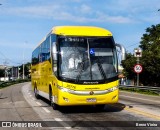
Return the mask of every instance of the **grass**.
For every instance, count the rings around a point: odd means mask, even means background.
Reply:
[[[148,90],[144,90],[132,88],[120,88],[120,90],[131,92],[134,92],[142,94],[150,95],[159,96],[160,94],[159,92],[159,94],[155,92]]]

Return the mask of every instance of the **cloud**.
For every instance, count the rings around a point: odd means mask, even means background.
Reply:
[[[110,1],[106,1],[103,3],[103,7],[106,9],[102,8],[103,9],[105,13],[106,11],[108,15],[112,17],[111,18],[114,16],[118,17],[118,16],[122,17],[126,19],[124,22],[126,22],[127,19],[128,23],[130,19],[132,23],[142,23],[146,22],[153,23],[158,22],[158,21],[160,14],[159,15],[159,16],[155,14],[158,14],[157,10],[160,8],[160,4],[159,0],[153,0],[155,1],[147,0],[114,0]],[[102,5],[97,3],[99,6],[100,7]]]
[[[3,9],[0,13],[3,14],[18,16],[23,17],[27,17],[47,19],[61,20],[65,20],[70,22],[83,23],[93,22],[100,23],[104,22],[124,24],[127,23],[139,23],[139,22],[143,23],[144,21],[149,22],[154,22],[158,20],[158,16],[153,16],[151,12],[156,11],[155,8],[158,8],[159,5],[154,2],[142,0],[141,1],[137,0],[126,0],[128,1],[120,0],[116,0],[111,1],[101,0],[100,1],[96,3],[96,2],[79,0],[74,0],[66,1],[62,0],[48,1],[44,4],[44,0],[40,0],[39,4],[34,3],[34,4],[25,5],[21,6],[15,6],[7,8],[3,8]],[[157,1],[158,3],[158,0],[154,0]]]
[[[100,23],[100,21],[103,22],[119,23],[131,23],[135,20],[130,19],[132,18],[121,16],[120,15],[114,16],[112,14],[112,16],[105,14],[102,12],[97,11],[96,13],[97,17],[97,19]]]
[[[89,6],[85,4],[84,4],[80,6],[80,10],[82,14],[90,14],[91,12],[92,11],[93,11],[90,6]]]
[[[58,4],[37,5],[35,5],[16,7],[11,7],[3,10],[3,14],[18,16],[23,17],[44,18],[43,19],[47,18],[57,20],[64,20],[74,22],[84,23],[91,22],[105,22],[122,23],[128,23],[132,21],[131,19],[120,15],[116,15],[112,16],[102,12],[101,10],[97,11],[92,9],[92,7],[86,4],[76,4],[75,7],[72,8],[70,5],[66,4],[60,4],[56,3]],[[80,2],[78,1],[77,1],[75,2]]]
[[[19,42],[10,42],[4,41],[0,41],[0,44],[1,48],[7,48],[5,47],[10,48],[14,48],[22,50],[25,49],[30,50],[28,49],[33,49],[35,47],[34,44],[26,42],[23,43]],[[5,43],[5,44],[4,45],[4,43]],[[6,51],[7,51],[7,50],[6,49]]]

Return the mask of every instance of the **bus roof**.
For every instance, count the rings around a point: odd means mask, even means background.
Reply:
[[[46,37],[50,35],[51,34],[63,35],[66,36],[64,35],[75,36],[112,36],[112,33],[109,31],[105,29],[99,27],[89,26],[57,26],[53,27],[51,31],[47,36],[42,39],[38,45],[39,46],[42,42],[46,40]]]
[[[89,26],[55,26],[57,27],[53,27],[51,32],[52,34],[63,35],[78,36],[112,36],[112,33],[109,31],[105,29],[99,27]]]

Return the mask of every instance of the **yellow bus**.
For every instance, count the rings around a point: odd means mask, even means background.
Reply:
[[[112,103],[117,103],[119,96],[119,91],[118,87],[119,83],[118,78],[118,60],[117,56],[116,45],[112,36],[111,32],[105,29],[97,27],[87,26],[55,26],[51,31],[40,43],[32,53],[32,62],[31,77],[32,87],[34,91],[36,99],[40,96],[44,97],[50,101],[53,108],[57,110],[58,106],[84,105],[95,105],[103,108],[105,104]],[[122,51],[124,58],[124,48],[118,44]]]

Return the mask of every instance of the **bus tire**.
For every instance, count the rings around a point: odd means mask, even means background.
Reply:
[[[53,90],[49,89],[49,94],[50,104],[54,110],[57,110],[58,109],[58,105],[53,102],[52,97],[52,91]]]
[[[36,99],[39,99],[40,97],[38,93],[37,87],[34,87],[34,92]]]

